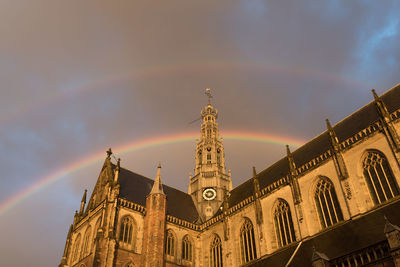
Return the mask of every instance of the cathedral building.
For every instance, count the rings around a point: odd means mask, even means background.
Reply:
[[[230,171],[226,171],[223,141],[219,133],[217,109],[211,103],[211,96],[208,89],[209,102],[201,111],[202,122],[199,138],[196,142],[195,166],[194,173],[189,178],[189,185],[187,193],[163,184],[161,165],[155,172],[155,179],[145,177],[121,166],[119,161],[111,162],[112,150],[107,151],[107,155],[96,184],[87,203],[86,190],[68,233],[62,258],[59,267],[69,267],[198,266],[210,267],[237,266],[303,267],[400,266],[400,84],[379,96],[373,90],[373,101],[333,126],[326,120],[327,130],[294,151],[287,146],[287,156],[259,172],[254,169],[252,177],[233,189]]]

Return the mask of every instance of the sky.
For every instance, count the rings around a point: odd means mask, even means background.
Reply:
[[[201,108],[207,104],[204,88],[211,88],[213,96],[212,102],[219,111],[220,132],[224,139],[226,166],[231,170],[234,187],[251,177],[253,165],[259,172],[286,155],[285,142],[293,149],[324,131],[327,117],[333,125],[372,100],[372,87],[381,94],[400,82],[400,1],[350,1],[342,0],[313,1],[219,0],[183,1],[89,0],[85,1],[23,0],[0,0],[0,170],[0,266],[56,266],[60,263],[68,230],[85,189],[92,191],[109,147],[113,148],[123,167],[151,178],[155,177],[157,165],[162,162],[162,182],[186,192],[190,173],[194,167],[195,137],[199,134],[200,122],[189,123],[199,118]],[[265,136],[264,142],[227,138],[233,132]]]

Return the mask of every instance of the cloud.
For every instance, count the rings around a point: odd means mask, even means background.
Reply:
[[[221,132],[232,130],[265,132],[305,139],[310,139],[325,130],[324,118],[329,118],[333,124],[372,100],[371,90],[374,86],[381,93],[399,82],[400,71],[399,5],[396,1],[375,2],[371,1],[331,1],[324,3],[313,1],[173,1],[164,3],[149,1],[37,1],[4,1],[0,5],[0,78],[2,82],[0,104],[0,166],[2,173],[0,184],[0,200],[8,198],[26,186],[57,170],[91,154],[147,137],[199,130],[199,123],[188,124],[199,116],[200,109],[206,104],[203,88],[212,87],[213,102],[220,112],[219,123]],[[92,190],[102,164],[100,160],[86,169],[74,173],[45,189],[0,218],[0,229],[9,229],[0,243],[2,266],[56,266],[60,259],[67,231],[84,189]],[[154,178],[157,162],[163,163],[163,181],[185,191],[189,173],[194,168],[194,143],[188,143],[156,147],[121,155],[123,167]],[[235,186],[251,176],[251,167],[256,166],[259,172],[286,153],[282,146],[225,141],[226,165],[231,168]],[[20,251],[27,251],[26,258],[14,256]],[[31,246],[39,242],[42,246]]]

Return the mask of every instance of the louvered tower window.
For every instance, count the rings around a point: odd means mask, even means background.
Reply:
[[[290,208],[287,202],[283,199],[279,199],[274,210],[274,221],[276,234],[279,246],[282,247],[287,245],[295,241],[296,241],[295,233]]]
[[[166,240],[165,251],[166,255],[173,256],[175,255],[175,238],[173,232],[170,230],[167,231]]]
[[[253,260],[257,258],[254,233],[253,225],[249,219],[246,219],[242,226],[240,230],[240,241],[241,253],[242,263],[246,263]]]
[[[73,258],[72,262],[76,262],[79,258],[79,250],[81,239],[81,235],[80,233],[76,239],[74,248],[73,253]]]
[[[317,184],[315,195],[315,200],[320,219],[321,223],[324,228],[328,227],[344,219],[343,217],[332,182],[325,177],[319,180]]]
[[[187,234],[183,239],[182,242],[182,259],[189,261],[192,261],[192,244]]]
[[[121,223],[120,228],[120,241],[127,244],[131,244],[132,240],[133,230],[133,219],[129,217],[124,217]]]
[[[394,197],[399,195],[399,190],[393,174],[386,157],[381,153],[377,151],[369,151],[363,161],[363,170],[364,176],[366,180],[373,200],[375,204],[379,204],[385,202],[390,199]]]
[[[82,253],[82,257],[86,257],[90,252],[90,239],[91,231],[91,227],[89,227],[86,231],[83,240]]]
[[[210,245],[210,266],[213,267],[223,267],[222,249],[222,245],[221,240],[218,235],[214,235]]]

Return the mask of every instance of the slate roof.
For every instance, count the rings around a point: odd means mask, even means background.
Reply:
[[[398,212],[400,208],[400,201],[396,200],[390,204],[377,210],[374,210],[368,214],[357,219],[346,221],[330,228],[310,239],[303,242],[290,265],[290,267],[297,267],[312,266],[313,246],[319,252],[325,254],[331,260],[349,254],[356,251],[379,243],[386,240],[384,232],[386,222],[384,216],[384,214],[393,225],[400,225],[400,213]],[[253,267],[264,266],[285,266],[299,243],[295,243],[282,249],[267,257],[258,260],[248,265]]]
[[[120,197],[141,205],[145,207],[146,200],[146,196],[150,193],[154,180],[148,178],[123,168],[120,168],[119,178],[120,184],[120,191],[119,195]],[[167,198],[167,214],[190,222],[194,222],[198,220],[199,216],[192,199],[190,195],[174,188],[164,185],[163,186],[163,190]]]
[[[340,142],[350,137],[379,119],[379,115],[373,100],[371,102],[335,125],[332,126],[338,137]],[[145,199],[151,190],[154,181],[148,178],[125,169],[121,168],[120,175],[120,181],[121,187],[120,192],[120,196],[138,204],[145,206]],[[190,195],[181,191],[165,185],[162,186],[167,196],[167,214],[192,222],[198,221],[199,216],[194,204]],[[299,167],[328,150],[330,146],[330,142],[326,131],[292,152],[296,166]],[[289,167],[287,157],[284,157],[269,167],[260,172],[258,176],[261,190],[262,189],[284,177],[289,173]],[[253,194],[253,187],[252,180],[250,179],[232,190],[228,201],[230,208]],[[400,84],[387,91],[381,97],[389,111],[391,113],[400,108]],[[219,215],[219,210],[215,216]]]
[[[373,100],[371,102],[333,126],[334,131],[335,131],[340,142],[354,135],[379,119],[379,114]],[[292,152],[296,166],[299,167],[327,151],[329,149],[330,145],[329,137],[327,131],[325,131],[296,150]],[[286,156],[258,174],[258,176],[261,190],[262,189],[286,176],[289,172],[289,166],[287,158]],[[237,204],[241,201],[252,195],[254,191],[251,178],[245,182],[232,190],[229,200],[229,208]],[[382,95],[381,98],[388,108],[389,114],[400,108],[400,83]]]

